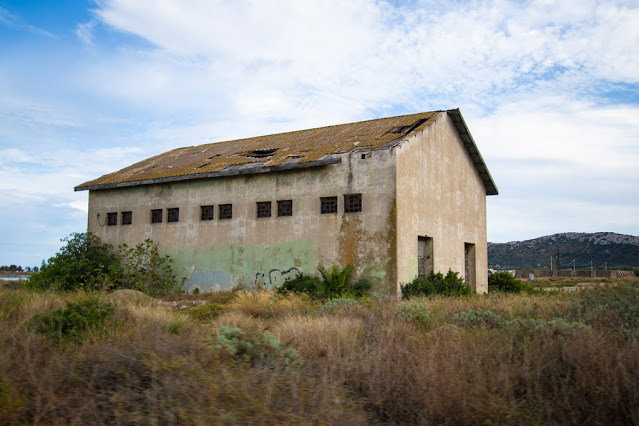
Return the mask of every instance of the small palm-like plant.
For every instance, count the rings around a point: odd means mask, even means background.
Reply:
[[[350,290],[349,286],[350,282],[350,277],[353,271],[353,265],[348,265],[343,269],[334,264],[329,272],[324,266],[320,265],[318,269],[322,277],[324,284],[324,289],[326,293],[326,297],[337,297],[346,293]]]

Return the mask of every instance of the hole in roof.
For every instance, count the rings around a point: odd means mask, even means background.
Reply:
[[[411,126],[398,126],[390,129],[387,133],[397,134],[401,134]]]
[[[263,158],[271,156],[277,151],[277,148],[273,149],[266,149],[249,151],[247,154],[248,156],[256,158]]]
[[[215,158],[220,156],[222,154],[216,154],[208,158],[207,159],[207,160],[211,160]]]
[[[209,165],[211,163],[206,163],[201,165],[197,167],[196,168],[196,169],[200,169],[205,167]]]

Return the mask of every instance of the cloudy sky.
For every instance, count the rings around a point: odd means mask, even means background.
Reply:
[[[438,109],[460,108],[501,193],[488,199],[488,236],[494,242],[522,240],[559,232],[611,231],[639,236],[639,1],[540,0],[536,1],[214,0],[10,0],[0,0],[0,264],[38,265],[57,251],[62,237],[86,230],[87,192],[73,193],[75,185],[176,147]]]

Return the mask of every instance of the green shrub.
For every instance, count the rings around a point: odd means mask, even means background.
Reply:
[[[345,297],[364,297],[371,286],[370,282],[365,279],[360,279],[354,283],[351,283],[351,277],[353,270],[353,266],[349,265],[342,269],[338,265],[333,265],[330,271],[321,265],[318,268],[321,278],[305,274],[299,274],[292,278],[288,278],[276,291],[280,294],[293,293],[302,294],[306,294],[315,299],[325,299]]]
[[[96,298],[92,297],[88,297],[75,303],[71,302],[67,302],[66,308],[54,310],[48,314],[42,315],[35,314],[30,323],[30,326],[33,331],[44,334],[56,342],[61,342],[65,340],[74,341],[79,341],[87,332],[99,332],[103,330],[107,320],[114,314],[114,305],[107,302],[103,302]]]
[[[449,270],[445,277],[440,273],[436,273],[432,272],[424,278],[415,278],[412,282],[402,285],[402,298],[408,298],[415,296],[428,296],[433,295],[460,296],[472,294],[473,292],[469,285],[455,272]]]
[[[193,318],[200,321],[208,321],[212,320],[216,318],[222,313],[228,310],[228,307],[225,305],[217,303],[207,303],[207,304],[196,306],[192,308],[187,311],[188,315]]]
[[[88,233],[74,233],[60,241],[67,242],[55,256],[51,257],[46,264],[42,266],[39,273],[32,275],[25,285],[29,288],[44,290],[49,289],[69,291],[81,288],[88,290],[94,290],[102,286],[104,282],[119,274],[119,257],[113,250],[111,245],[103,243],[95,234]]]
[[[499,272],[488,275],[488,286],[489,292],[498,291],[510,293],[520,293],[523,287],[522,282],[514,277],[508,272]]]
[[[568,315],[570,319],[598,327],[606,328],[624,334],[637,334],[639,330],[639,286],[635,284],[625,284],[620,286],[590,290],[579,293],[578,298],[569,309]]]
[[[119,281],[116,288],[123,288],[137,290],[153,296],[174,292],[179,290],[181,286],[176,279],[176,275],[172,267],[173,260],[167,255],[160,255],[156,245],[151,239],[148,239],[132,248],[123,243],[118,250],[121,270],[119,272]]]
[[[530,319],[516,318],[511,321],[512,325],[518,329],[530,333],[535,333],[547,336],[556,336],[560,335],[569,336],[579,333],[587,332],[592,329],[589,325],[576,321],[570,321],[560,317],[556,317],[549,321],[544,319]]]
[[[274,335],[267,331],[248,334],[238,328],[221,326],[219,336],[214,340],[216,348],[224,350],[235,359],[245,361],[252,364],[261,363],[282,363],[288,367],[296,366],[302,364],[302,359],[297,350],[285,347],[276,339]]]
[[[25,285],[30,289],[44,290],[48,289],[70,291],[82,288],[88,291],[101,290],[134,289],[155,296],[179,290],[180,286],[171,265],[172,259],[165,255],[161,257],[155,244],[148,239],[132,248],[124,244],[114,251],[110,244],[103,243],[95,234],[88,233],[75,233],[62,240],[67,243],[56,255],[48,260],[47,264],[42,266],[41,271],[30,278]]]
[[[481,328],[502,329],[510,327],[510,321],[504,319],[499,315],[489,310],[468,310],[470,311],[458,313],[453,315],[453,322],[460,327],[475,328]]]
[[[336,311],[343,311],[358,305],[357,300],[351,299],[338,298],[334,299],[330,299],[322,305],[318,311],[318,314],[330,314]]]
[[[394,310],[395,316],[406,321],[412,322],[423,323],[428,323],[432,317],[432,315],[425,304],[421,302],[413,301],[404,301],[397,304]]]
[[[275,291],[279,294],[293,293],[300,294],[306,294],[314,298],[319,297],[320,290],[319,290],[322,284],[321,280],[317,277],[306,274],[299,274],[291,278],[287,278],[281,286]]]
[[[634,272],[635,276],[639,277],[639,269],[634,269]]]

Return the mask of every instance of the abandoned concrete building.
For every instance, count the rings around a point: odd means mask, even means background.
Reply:
[[[124,243],[134,245],[150,237],[162,251],[174,259],[176,270],[190,289],[227,289],[239,283],[274,287],[296,272],[314,273],[318,265],[354,265],[355,276],[371,280],[374,295],[400,295],[400,285],[433,270],[445,273],[449,269],[459,272],[478,293],[487,291],[486,195],[495,195],[499,192],[458,109],[414,114],[176,149],[75,187],[76,191],[89,190],[88,230],[114,246]]]

